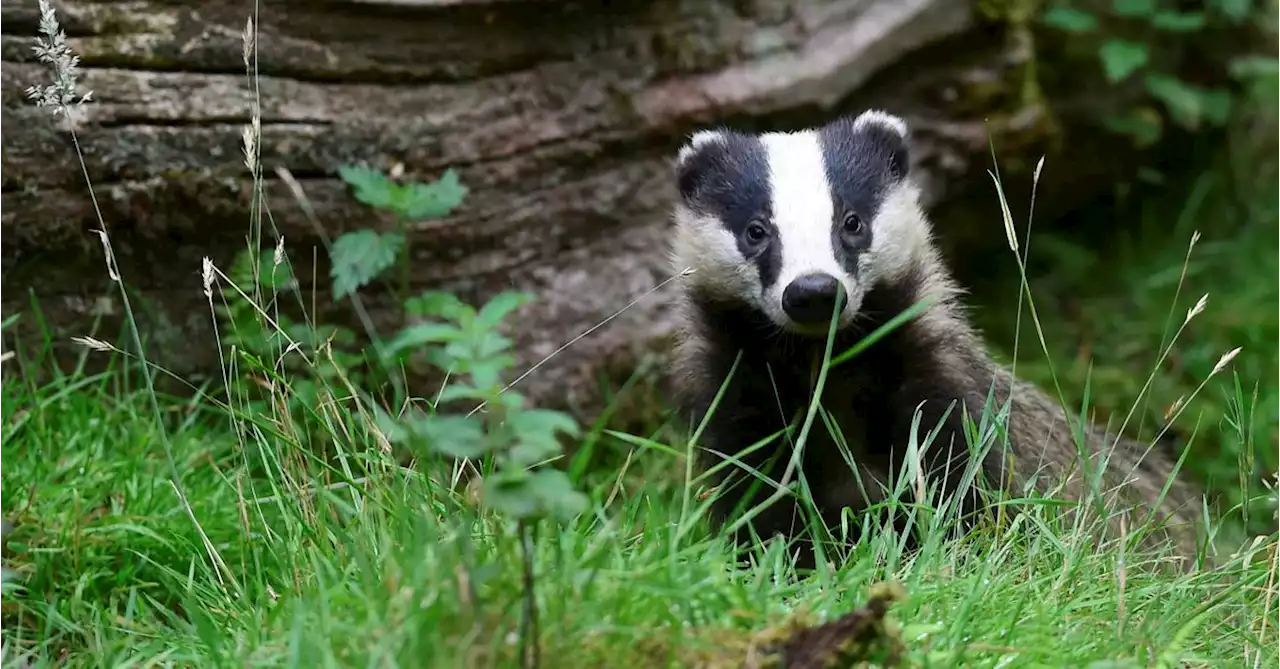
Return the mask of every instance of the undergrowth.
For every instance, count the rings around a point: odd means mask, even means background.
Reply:
[[[220,384],[168,398],[157,391],[140,334],[130,313],[124,343],[81,337],[85,355],[111,356],[112,368],[103,374],[55,373],[52,382],[37,386],[25,360],[8,358],[0,398],[6,528],[3,621],[4,666],[738,666],[778,659],[769,654],[792,630],[854,610],[887,581],[908,595],[894,604],[881,633],[914,666],[1256,666],[1280,662],[1274,618],[1279,567],[1275,529],[1229,544],[1212,566],[1182,574],[1160,568],[1165,556],[1095,540],[1089,527],[1063,522],[1050,499],[1003,500],[1005,522],[984,524],[963,538],[948,537],[956,512],[910,465],[903,471],[887,504],[922,540],[909,552],[891,522],[861,521],[864,539],[839,563],[798,575],[786,545],[772,540],[754,547],[744,564],[721,536],[705,531],[702,512],[709,496],[686,454],[695,445],[608,434],[627,453],[618,471],[564,465],[561,445],[585,432],[568,415],[530,407],[507,380],[513,362],[502,326],[529,297],[502,293],[480,306],[443,293],[401,296],[412,319],[398,334],[348,358],[335,355],[333,332],[281,318],[280,299],[300,300],[292,286],[285,243],[277,235],[271,257],[259,256],[271,221],[265,216],[255,120],[245,131],[245,165],[254,177],[254,202],[245,261],[232,272],[206,261],[201,271],[212,320],[224,345],[224,374]],[[334,242],[348,261],[334,292],[360,310],[359,288],[405,259],[403,228]],[[59,83],[39,100],[68,115],[86,98],[75,91],[73,61],[50,8],[43,2],[47,60],[60,69]],[[1019,336],[1034,337],[1042,353],[1050,353],[1042,318],[1024,281],[1018,294]],[[402,373],[415,360],[443,371],[449,381],[426,397],[408,392]],[[1196,390],[1228,368],[1239,349],[1216,348]],[[108,222],[98,219],[109,276],[120,287],[126,310],[130,307],[110,245]],[[401,226],[412,187],[397,190],[380,181]],[[252,20],[244,34],[249,85],[256,77],[256,39]],[[996,413],[976,417],[969,438],[991,440]],[[1011,251],[1024,263],[1014,216],[1003,207]],[[1252,415],[1236,415],[1241,452],[1249,452]],[[1188,324],[1206,309],[1201,301],[1161,322]],[[373,176],[351,171],[368,195]],[[1050,374],[1060,396],[1069,379]],[[1156,342],[1166,354],[1178,336]],[[362,365],[379,383],[350,371]],[[123,377],[142,383],[122,391]],[[1024,297],[1031,325],[1021,323]]]
[[[1117,215],[1136,221],[1121,232],[1106,225],[1038,232],[1028,252],[1038,272],[1029,282],[1039,304],[1054,317],[1046,332],[1047,355],[1025,337],[1017,348],[1018,374],[1043,386],[1052,382],[1048,362],[1053,360],[1069,406],[1079,406],[1087,393],[1095,420],[1116,427],[1137,402],[1130,433],[1147,442],[1160,434],[1191,447],[1185,470],[1219,496],[1235,521],[1255,532],[1267,532],[1277,507],[1275,492],[1264,485],[1280,472],[1280,346],[1280,321],[1277,316],[1280,287],[1270,278],[1280,273],[1275,249],[1280,242],[1280,212],[1274,156],[1262,156],[1253,132],[1226,156],[1248,155],[1249,161],[1227,160],[1219,150],[1202,171],[1168,181],[1160,191],[1113,205]],[[973,288],[982,302],[975,319],[1005,359],[1014,359],[1015,296],[1000,287],[1016,279],[1016,266]],[[1203,296],[1208,296],[1205,312],[1169,352],[1161,356],[1178,318],[1174,308]],[[1225,350],[1239,347],[1230,376],[1188,399]],[[1106,229],[1110,244],[1097,245],[1098,228]],[[1184,417],[1170,425],[1169,417],[1179,409]],[[1187,245],[1194,236],[1199,240],[1190,254]],[[1164,193],[1185,193],[1183,197],[1159,197]]]

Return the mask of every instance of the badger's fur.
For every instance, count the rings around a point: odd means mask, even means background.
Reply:
[[[856,476],[820,414],[807,435],[801,465],[820,515],[828,527],[839,528],[841,509],[864,510],[895,486],[916,412],[920,412],[918,445],[937,427],[939,433],[919,460],[946,494],[955,494],[970,459],[962,421],[965,413],[977,424],[986,406],[1003,407],[1012,398],[1007,425],[1008,447],[999,438],[980,465],[984,478],[1020,494],[1029,480],[1040,490],[1080,500],[1086,491],[1072,425],[1059,404],[990,358],[958,301],[961,292],[942,261],[909,174],[907,125],[903,120],[877,110],[802,131],[749,134],[723,129],[699,131],[679,151],[674,171],[680,197],[675,205],[672,259],[682,278],[678,305],[681,331],[673,370],[679,403],[690,428],[697,428],[724,389],[696,445],[703,467],[722,464],[726,455],[769,478],[749,499],[743,497],[755,477],[735,463],[720,467],[711,521],[722,526],[735,506],[749,509],[774,494],[793,450],[786,435],[743,457],[741,451],[802,420],[811,398],[836,304],[840,303],[833,355],[837,355],[924,297],[932,305],[827,375],[821,406],[835,422],[860,475]],[[1111,455],[1101,488],[1110,500],[1109,512],[1128,507],[1130,529],[1146,518],[1175,468],[1169,454],[1086,425],[1086,446],[1095,472],[1101,451]],[[1179,476],[1154,514],[1180,555],[1195,556],[1197,491]],[[755,517],[750,525],[764,539],[777,532],[794,539],[806,523],[789,494]],[[978,497],[966,488],[961,498],[971,510]]]

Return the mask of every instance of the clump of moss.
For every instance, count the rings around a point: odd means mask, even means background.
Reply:
[[[765,623],[752,629],[717,627],[692,631],[692,638],[682,636],[669,639],[651,639],[638,645],[641,657],[651,658],[655,666],[675,659],[679,665],[704,669],[735,669],[746,666],[762,669],[828,669],[852,667],[897,666],[905,649],[898,626],[886,618],[887,610],[894,602],[906,600],[905,590],[897,583],[880,583],[870,586],[867,603],[834,620],[821,624],[813,613],[803,608],[778,621]],[[672,646],[675,638],[683,639],[678,646]]]
[[[824,669],[841,667],[896,666],[905,650],[898,627],[886,620],[886,613],[892,603],[906,599],[906,591],[897,583],[881,583],[871,586],[868,600],[864,605],[831,622],[799,631],[784,644],[781,654],[788,669]]]

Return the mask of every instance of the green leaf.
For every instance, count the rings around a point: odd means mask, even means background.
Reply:
[[[392,209],[399,198],[399,186],[393,181],[382,173],[364,165],[338,167],[340,177],[354,189],[355,198],[361,202],[380,209]]]
[[[1104,126],[1109,130],[1116,133],[1130,136],[1137,147],[1147,147],[1153,145],[1161,136],[1163,132],[1163,125],[1160,115],[1153,109],[1145,107],[1124,115],[1118,116],[1110,116],[1104,119]]]
[[[398,233],[379,233],[373,230],[363,229],[344,234],[335,241],[331,250],[331,274],[335,299],[340,299],[366,285],[379,274],[392,266],[404,242],[404,236]]]
[[[1251,0],[1217,0],[1214,4],[1218,10],[1225,16],[1234,22],[1238,22],[1248,18],[1253,9]]]
[[[403,328],[392,341],[387,344],[386,351],[387,356],[395,356],[407,349],[422,347],[427,344],[436,344],[444,342],[455,341],[462,337],[462,332],[454,325],[442,323],[417,323]]]
[[[429,451],[459,458],[477,458],[489,451],[480,420],[462,415],[435,415],[417,422],[413,426],[414,431],[423,438]]]
[[[1147,47],[1143,44],[1121,40],[1110,40],[1101,46],[1099,50],[1099,56],[1102,62],[1106,78],[1112,83],[1117,83],[1127,78],[1148,62],[1149,56]]]
[[[554,469],[543,469],[538,471],[506,470],[484,480],[483,497],[485,504],[517,518],[528,518],[541,515],[550,515],[567,519],[585,510],[589,504],[586,496],[575,490],[564,472]]]
[[[562,433],[569,438],[579,435],[579,427],[575,421],[566,414],[557,411],[534,409],[527,409],[512,413],[507,420],[507,429],[511,432],[517,443],[510,451],[511,460],[521,466],[531,466],[560,454],[562,449],[558,435]]]
[[[1280,75],[1280,61],[1274,57],[1255,55],[1237,57],[1231,60],[1228,67],[1229,72],[1232,77],[1243,80],[1262,77],[1275,78]]]
[[[1172,76],[1152,74],[1146,77],[1145,81],[1147,90],[1163,103],[1174,121],[1190,129],[1198,128],[1205,116],[1214,112],[1206,109],[1207,105],[1219,105],[1220,112],[1221,100],[1207,100],[1202,91]]]
[[[509,339],[492,330],[488,330],[481,333],[476,339],[474,349],[474,353],[479,357],[485,358],[492,357],[509,350],[511,343]]]
[[[482,498],[485,505],[517,518],[527,518],[537,515],[539,511],[539,499],[529,484],[532,472],[518,470],[502,470],[484,479],[482,491]]]
[[[471,353],[470,342],[462,340],[447,343],[442,352],[450,365],[454,365],[458,374],[468,374],[470,362],[474,356]]]
[[[439,369],[449,372],[454,364],[454,359],[450,356],[446,354],[444,350],[434,347],[430,347],[423,351],[423,356],[427,363]]]
[[[569,518],[584,511],[588,505],[587,497],[574,489],[572,483],[565,472],[556,469],[546,468],[534,472],[529,478],[527,486],[538,499],[545,513],[565,519]]]
[[[509,413],[523,410],[525,402],[524,396],[518,391],[514,389],[509,389],[497,396],[496,400],[498,404]]]
[[[512,429],[519,435],[523,436],[544,435],[552,438],[557,433],[563,433],[569,437],[576,437],[579,433],[579,424],[568,414],[558,411],[542,409],[526,409],[518,412],[509,417],[508,422]]]
[[[400,213],[409,220],[437,219],[445,216],[462,203],[469,189],[460,183],[457,172],[449,168],[440,179],[430,184],[414,183],[408,185]]]
[[[1187,13],[1160,11],[1153,17],[1151,23],[1156,29],[1172,32],[1193,32],[1202,29],[1207,23],[1205,15],[1200,13]]]
[[[295,379],[290,385],[291,400],[299,406],[314,410],[318,408],[320,393],[319,385],[309,379],[303,378]]]
[[[498,356],[493,358],[459,361],[465,363],[466,372],[470,374],[476,387],[482,389],[497,389],[500,385],[501,372],[515,362],[510,356]]]
[[[458,320],[461,313],[470,308],[452,293],[443,291],[427,291],[405,301],[406,312],[411,316],[420,317],[437,317],[453,321]]]
[[[1113,7],[1116,13],[1121,16],[1129,17],[1150,16],[1155,10],[1155,0],[1113,0]]]
[[[446,385],[434,398],[438,404],[442,404],[460,399],[470,399],[480,401],[486,400],[486,394],[483,390],[464,383],[453,382]]]
[[[545,440],[540,441],[519,441],[509,449],[507,456],[512,464],[522,467],[530,467],[546,463],[562,453],[558,443],[549,448]]]
[[[293,287],[293,277],[289,263],[282,261],[279,265],[275,264],[274,253],[259,256],[259,271],[258,282],[261,287],[270,290],[280,290]]]
[[[1096,16],[1088,12],[1065,6],[1056,6],[1047,10],[1042,17],[1042,21],[1047,25],[1072,33],[1080,33],[1091,32],[1097,29],[1098,23]]]
[[[508,314],[529,302],[533,298],[529,293],[510,291],[504,291],[491,298],[480,310],[476,318],[476,323],[482,327],[489,328],[497,326]]]
[[[1226,124],[1230,117],[1234,100],[1230,93],[1226,90],[1214,88],[1215,89],[1199,89],[1201,111],[1203,116],[1209,123],[1219,126]]]

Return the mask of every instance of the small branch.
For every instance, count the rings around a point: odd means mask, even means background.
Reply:
[[[540,665],[540,650],[533,564],[533,530],[523,518],[518,524],[518,532],[521,537],[523,570],[524,607],[521,623],[520,636],[520,653],[524,669],[537,669]]]

